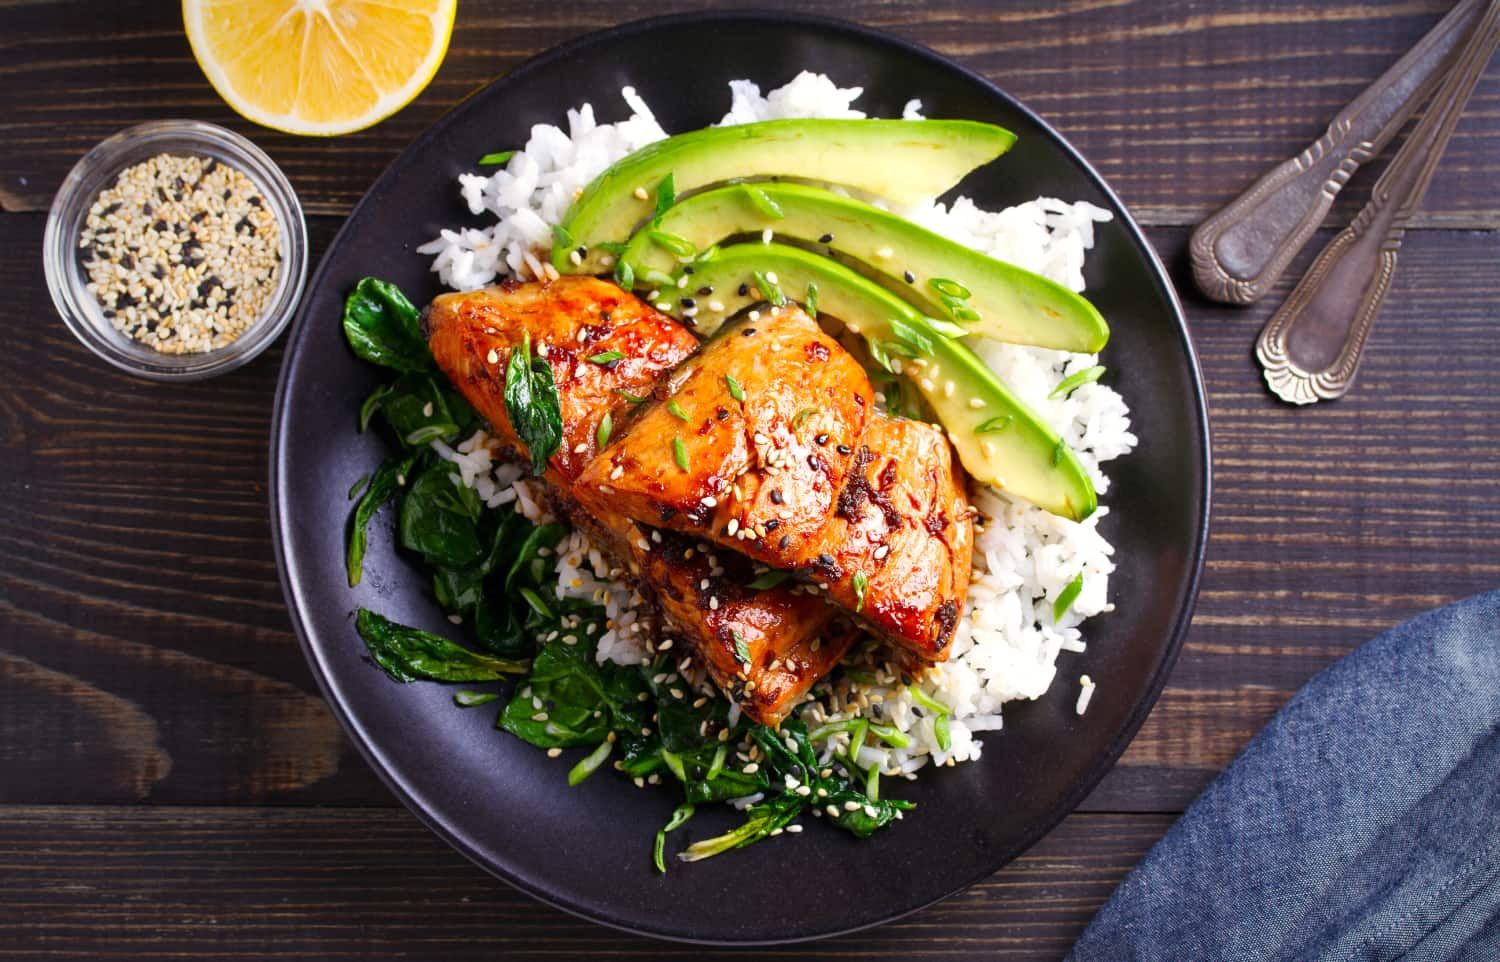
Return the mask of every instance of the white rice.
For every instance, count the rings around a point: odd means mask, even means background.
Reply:
[[[1113,549],[1096,528],[1107,508],[1081,523],[1070,522],[986,487],[972,493],[980,514],[968,606],[952,642],[952,657],[916,681],[924,694],[950,708],[950,747],[939,749],[935,722],[875,650],[862,656],[873,683],[821,684],[803,712],[810,724],[861,715],[896,727],[912,740],[903,749],[865,746],[859,762],[909,777],[927,763],[952,764],[980,757],[978,732],[1001,729],[1004,702],[1041,697],[1053,685],[1060,653],[1085,651],[1079,627],[1087,618],[1112,610],[1107,596]],[[432,268],[451,289],[472,290],[502,277],[541,277],[552,230],[579,191],[616,159],[667,135],[631,87],[621,93],[632,114],[623,122],[599,125],[588,103],[567,112],[567,129],[541,124],[501,171],[460,175],[459,188],[472,213],[494,217],[489,227],[446,230],[419,251],[434,255]],[[901,210],[905,216],[952,239],[1082,291],[1085,253],[1093,246],[1094,223],[1110,220],[1110,213],[1087,203],[1041,198],[999,211],[985,211],[964,196],[948,204],[932,203]],[[1066,439],[1082,460],[1102,496],[1109,486],[1100,464],[1130,451],[1137,444],[1122,397],[1104,384],[1088,383],[1060,400],[1047,396],[1062,379],[1097,362],[1095,357],[977,340],[973,347],[1015,393]],[[608,619],[597,658],[622,663],[646,663],[654,627],[643,613],[643,598],[619,580],[620,572],[576,530],[557,547],[558,596],[589,599],[605,607]],[[731,103],[722,125],[790,117],[863,117],[853,105],[862,89],[840,88],[825,75],[807,72],[765,95],[747,79],[730,82]],[[433,444],[490,507],[511,503],[532,521],[551,520],[538,484],[517,467],[494,460],[495,443],[482,432],[455,448]],[[1054,601],[1080,572],[1083,590],[1055,625]],[[1084,676],[1075,711],[1082,716],[1096,685]],[[683,658],[677,668],[699,684],[702,675]],[[921,103],[908,102],[902,116],[920,119]],[[828,749],[841,748],[843,736],[834,736]]]

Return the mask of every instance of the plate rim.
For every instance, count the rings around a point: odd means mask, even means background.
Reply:
[[[751,9],[675,13],[640,19],[580,34],[531,57],[466,94],[392,158],[345,216],[312,273],[288,333],[275,390],[269,440],[268,501],[277,574],[293,630],[323,699],[362,758],[392,794],[432,833],[481,869],[535,899],[583,920],[628,933],[671,942],[708,946],[767,947],[819,941],[868,930],[920,912],[996,874],[1057,827],[1111,771],[1160,698],[1192,622],[1202,577],[1210,529],[1213,472],[1210,419],[1202,370],[1180,298],[1161,259],[1127,207],[1095,167],[1048,121],[982,74],[919,43],[858,23],[824,15]],[[793,28],[807,27],[846,35],[955,71],[1030,120],[1123,215],[1120,220],[1132,247],[1145,255],[1153,285],[1170,309],[1175,334],[1188,362],[1191,387],[1191,413],[1198,426],[1193,439],[1202,453],[1196,488],[1202,508],[1194,534],[1188,578],[1169,635],[1151,671],[1147,689],[1101,755],[1049,814],[1034,821],[997,855],[995,867],[962,880],[934,898],[876,919],[808,934],[754,939],[706,938],[643,927],[626,920],[572,903],[508,866],[497,864],[474,848],[417,800],[420,792],[394,772],[382,753],[335,695],[324,664],[305,623],[286,545],[290,513],[284,504],[281,451],[288,441],[287,397],[295,345],[310,318],[312,292],[322,288],[334,256],[359,213],[376,199],[377,190],[407,154],[425,145],[474,108],[483,94],[596,44],[665,27],[721,25],[746,22]]]

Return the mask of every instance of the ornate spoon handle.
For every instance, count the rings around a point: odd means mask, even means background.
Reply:
[[[1265,295],[1324,218],[1338,192],[1361,163],[1377,155],[1439,83],[1455,58],[1455,52],[1486,6],[1486,0],[1463,0],[1405,55],[1335,117],[1323,135],[1300,154],[1273,169],[1230,204],[1203,222],[1190,240],[1190,256],[1196,284],[1206,296],[1227,303],[1248,304]]]
[[[1396,267],[1397,254],[1409,220],[1418,207],[1461,113],[1500,39],[1500,0],[1490,0],[1479,26],[1413,132],[1377,182],[1371,198],[1349,226],[1324,249],[1285,302],[1268,321],[1257,342],[1256,352],[1271,390],[1285,401],[1301,405],[1342,396],[1353,382],[1367,336],[1380,309]]]

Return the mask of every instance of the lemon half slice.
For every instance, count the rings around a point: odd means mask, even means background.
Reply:
[[[412,100],[430,82],[444,58],[452,31],[457,0],[183,0],[184,25],[196,60],[217,92],[241,115],[264,126],[296,134],[326,136],[363,129],[391,115]]]

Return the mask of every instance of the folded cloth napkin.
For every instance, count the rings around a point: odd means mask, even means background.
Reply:
[[[1313,960],[1456,960],[1482,962],[1500,961],[1500,595],[1500,590],[1424,614],[1367,643],[1309,681],[1198,799],[1112,895],[1069,954],[1067,962]]]

